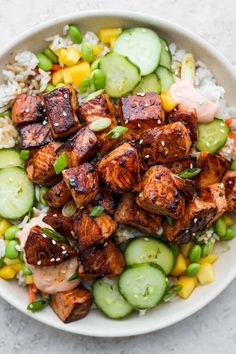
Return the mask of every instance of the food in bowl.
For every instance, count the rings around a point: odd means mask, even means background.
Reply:
[[[62,321],[66,323],[80,319],[87,315],[93,304],[109,318],[118,319],[126,317],[136,310],[147,311],[162,302],[172,301],[180,297],[186,300],[197,287],[206,285],[214,281],[214,263],[218,257],[216,246],[235,237],[232,217],[227,213],[236,210],[235,173],[235,141],[233,110],[225,105],[223,88],[216,83],[211,73],[202,62],[195,62],[193,55],[177,49],[174,43],[169,44],[150,28],[101,28],[97,36],[90,32],[82,35],[78,27],[74,24],[63,27],[63,34],[50,37],[44,53],[24,52],[17,54],[14,63],[7,64],[3,73],[7,81],[0,86],[0,123],[1,127],[0,146],[0,278],[7,280],[17,278],[19,285],[29,287],[29,311],[39,311],[49,304]]]

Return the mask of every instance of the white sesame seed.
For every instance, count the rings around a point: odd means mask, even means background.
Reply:
[[[54,214],[51,216],[56,217],[57,217],[57,214]]]
[[[62,250],[65,250],[65,246],[61,246]]]
[[[60,261],[61,259],[60,258],[56,258],[56,261]]]
[[[75,182],[75,179],[71,179],[69,180],[71,183]]]
[[[46,111],[46,109],[43,109],[44,114]]]
[[[91,114],[91,111],[89,110],[87,110],[87,114]]]
[[[142,138],[139,142],[140,146],[143,142],[143,139]]]
[[[199,219],[195,218],[194,219],[194,223],[197,223],[197,220]]]
[[[24,112],[29,113],[30,111],[30,109],[28,108],[24,110],[26,111]]]
[[[40,264],[42,263],[40,259],[37,263],[37,265],[42,265]]]
[[[63,253],[61,254],[66,254],[68,252],[65,250],[61,252]]]
[[[141,124],[139,123],[137,124],[138,128],[141,128]]]
[[[44,234],[42,234],[43,238],[47,238],[48,237]]]
[[[63,112],[63,116],[66,117],[67,117],[67,114],[64,110]]]
[[[51,258],[50,261],[50,262],[54,262],[55,260],[55,258]]]
[[[146,155],[145,158],[145,159],[149,159],[150,155]]]
[[[44,105],[44,101],[42,101],[40,102],[43,107]]]
[[[159,118],[157,121],[158,124],[161,124],[161,120]]]
[[[125,120],[125,124],[128,124],[128,120]]]
[[[59,126],[59,123],[55,122],[57,123],[54,123],[55,128],[56,127]]]
[[[165,144],[165,141],[161,141],[161,144],[164,148]]]
[[[195,234],[197,233],[192,233],[193,236],[197,235]]]
[[[106,247],[108,244],[106,241],[103,246],[104,247]]]
[[[143,105],[145,106],[143,107],[148,107],[150,105],[147,103]]]
[[[54,245],[56,245],[56,242],[53,238],[52,243]]]
[[[142,193],[141,194],[140,192],[139,197],[142,197]]]
[[[48,121],[47,123],[47,120],[45,120],[41,123],[44,125],[47,125]]]
[[[145,93],[137,93],[137,97],[138,96],[144,97],[145,95]]]
[[[220,186],[222,188],[224,188],[224,183],[221,183]]]
[[[193,168],[193,164],[191,162],[190,166],[191,170]]]
[[[68,95],[66,94],[64,94],[64,98],[68,98]]]

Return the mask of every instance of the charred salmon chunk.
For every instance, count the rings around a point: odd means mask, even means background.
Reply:
[[[80,287],[78,288],[64,292],[59,292],[52,295],[51,300],[51,306],[53,310],[61,320],[65,323],[76,321],[85,317],[88,313],[91,307],[93,301],[93,297],[91,292],[84,288]]]
[[[147,233],[156,233],[160,230],[161,224],[161,220],[162,222],[161,216],[149,213],[142,209],[138,206],[135,200],[135,195],[131,193],[128,193],[123,195],[119,203],[116,211],[114,217],[117,223],[132,226],[138,229],[142,232]]]
[[[35,226],[31,228],[31,229],[28,237],[25,244],[24,248],[26,260],[28,264],[42,266],[48,266],[57,265],[68,259],[72,258],[76,255],[76,251],[68,244],[56,241],[43,233],[43,229],[39,226]]]
[[[175,110],[169,113],[168,120],[169,123],[180,122],[184,124],[189,131],[190,137],[192,141],[193,142],[197,141],[198,135],[197,119],[196,110],[189,107],[181,107],[181,109]]]
[[[44,94],[44,99],[46,111],[50,126],[51,126],[52,134],[54,138],[61,138],[72,134],[79,129],[81,125],[78,118],[76,113],[78,108],[76,93],[72,86],[63,86],[48,93]]]
[[[94,164],[89,163],[85,163],[77,167],[67,169],[62,172],[63,178],[66,184],[69,189],[74,200],[76,204],[79,209],[83,207],[87,204],[94,199],[99,190],[99,179],[98,175],[97,168]]]
[[[91,213],[92,208],[88,207],[80,211],[73,217],[73,228],[75,241],[78,245],[80,252],[87,248],[95,245],[104,243],[106,239],[110,237],[117,229],[117,224],[108,214],[104,213],[97,217],[90,216],[90,211]]]
[[[53,229],[62,235],[68,238],[72,238],[72,221],[71,217],[67,217],[63,215],[61,211],[57,209],[50,209],[44,217],[43,220],[46,224],[50,225]]]
[[[90,273],[94,275],[98,275],[102,276],[113,277],[119,275],[123,270],[125,265],[124,256],[120,250],[112,241],[108,239],[104,245],[98,245],[87,249],[82,252],[80,256],[80,259],[84,267],[85,273]]]
[[[197,160],[195,157],[189,156],[176,161],[169,162],[163,165],[165,166],[171,170],[174,174],[178,174],[183,171],[190,168],[195,168],[197,165]]]
[[[177,123],[168,124],[161,127],[158,127],[148,130],[141,135],[141,155],[148,165],[161,164],[181,159],[189,155],[190,149],[192,144],[189,132],[185,125],[180,122],[175,122]]]
[[[62,144],[57,153],[65,152],[68,159],[68,163],[69,167],[75,167],[85,162],[96,154],[97,150],[98,141],[95,135],[91,130],[85,127],[79,130],[75,135]]]
[[[44,121],[46,117],[46,112],[42,95],[28,95],[24,93],[18,95],[13,106],[12,111],[12,119],[13,123],[16,127],[31,123],[40,122]]]
[[[232,211],[236,211],[236,171],[232,171],[228,170],[225,174],[222,181],[224,183],[225,187],[225,191],[228,208],[228,210]]]
[[[27,125],[20,129],[20,142],[21,148],[26,149],[34,148],[43,146],[53,141],[53,140],[50,127],[47,123],[47,125],[43,125],[39,123],[34,123],[36,124],[31,124]]]
[[[180,218],[183,214],[185,209],[185,199],[184,197],[176,185],[174,180],[173,175],[170,170],[163,166],[162,165],[150,167],[149,169],[145,174],[143,179],[142,184],[141,190],[136,199],[138,205],[143,209],[151,213],[155,214],[166,215],[176,219]]]
[[[185,212],[180,219],[176,220],[175,225],[169,225],[168,223],[164,223],[164,232],[168,240],[179,244],[186,243],[192,240],[196,239],[197,235],[211,225],[214,220],[217,213],[217,207],[215,203],[205,201],[197,197],[196,196],[186,207]]]
[[[201,171],[199,175],[198,175],[196,179],[198,187],[201,188],[207,187],[209,185],[220,182],[222,179],[226,171],[229,167],[230,166],[230,162],[223,157],[219,155],[210,153],[206,151],[202,151],[204,152],[201,152],[198,160],[198,164],[201,169]]]
[[[79,111],[80,115],[84,122],[88,125],[94,122],[100,118],[110,118],[111,124],[109,127],[102,131],[95,133],[98,139],[99,143],[99,149],[102,154],[110,150],[115,143],[116,143],[117,139],[107,139],[106,134],[112,129],[117,126],[117,122],[115,113],[115,109],[110,100],[108,94],[101,94],[92,99],[85,102],[79,107]]]
[[[129,129],[124,136],[128,139],[138,139],[143,132],[148,129],[157,127],[163,124],[165,118],[164,111],[161,104],[161,100],[159,95],[153,92],[143,93],[128,96],[120,98],[119,103],[119,115],[121,120],[121,124]]]
[[[217,213],[215,217],[215,220],[219,218],[228,208],[227,206],[227,202],[225,194],[225,188],[223,183],[216,183],[201,189],[200,194],[201,199],[205,201],[211,202],[216,204],[217,209]]]
[[[45,193],[43,197],[47,203],[51,208],[62,208],[66,202],[70,199],[71,195],[70,191],[64,181],[64,179],[53,186]]]
[[[138,191],[140,188],[140,181],[141,183],[140,172],[139,157],[137,151],[133,146],[128,143],[124,143],[112,151],[108,154],[99,162],[98,167],[98,171],[100,176],[104,182],[113,192],[118,193],[122,193],[130,191]]]
[[[103,207],[105,212],[109,214],[114,214],[117,204],[117,196],[111,193],[107,188],[104,187],[100,189],[95,198],[95,203]]]
[[[31,157],[27,163],[27,167],[26,168],[28,177],[32,182],[46,186],[52,185],[57,179],[57,177],[53,165],[58,156],[56,150],[60,147],[60,143],[56,142],[52,142],[42,147]]]

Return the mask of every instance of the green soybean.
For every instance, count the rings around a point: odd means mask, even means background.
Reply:
[[[88,62],[92,62],[94,59],[93,53],[92,51],[92,47],[91,43],[87,42],[83,42],[81,46],[81,51],[83,60]]]
[[[50,48],[47,48],[44,50],[44,54],[50,59],[53,64],[57,64],[58,62],[58,57]]]
[[[236,160],[233,160],[231,163],[230,169],[234,171],[236,171]]]
[[[224,237],[222,239],[227,241],[230,240],[231,240],[235,237],[236,233],[235,229],[231,227],[228,227],[226,231],[226,233]]]
[[[188,265],[186,272],[187,275],[190,276],[194,276],[199,272],[200,268],[200,264],[196,263],[190,263],[192,264]]]
[[[215,222],[214,227],[215,231],[219,237],[223,238],[226,235],[227,227],[223,219],[221,218],[220,218]]]
[[[191,262],[191,263],[195,263],[196,262],[200,259],[201,255],[201,246],[197,244],[196,244],[190,249],[189,254],[188,256]]]
[[[18,243],[16,240],[12,240],[8,242],[6,246],[5,252],[5,256],[10,259],[14,259],[18,257],[18,251],[16,249],[16,245],[17,247]]]
[[[79,93],[82,93],[80,94],[87,92],[89,90],[90,86],[90,82],[91,82],[90,78],[84,78],[81,82],[79,88]]]
[[[52,67],[52,63],[51,60],[42,53],[39,53],[35,56],[37,56],[39,62],[38,63],[38,67],[45,71],[50,71]]]
[[[24,252],[19,252],[18,257],[21,262],[22,262],[26,261],[24,259]]]
[[[32,273],[30,269],[24,264],[22,266],[22,271],[24,275],[32,275]]]
[[[69,25],[68,34],[69,36],[74,43],[78,44],[82,42],[83,38],[83,37],[80,30],[76,25],[72,24]]]
[[[15,239],[16,235],[16,234],[20,229],[18,225],[13,225],[9,227],[6,231],[4,235],[5,239],[10,240],[11,240]]]
[[[97,90],[102,89],[105,87],[105,76],[103,72],[99,69],[97,69],[92,72],[92,79],[95,86],[96,91]]]
[[[209,255],[210,251],[209,245],[208,244],[204,244],[203,246],[202,244],[201,251],[201,257],[207,257]]]

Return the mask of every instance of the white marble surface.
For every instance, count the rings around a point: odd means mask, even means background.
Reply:
[[[50,354],[93,353],[100,354],[111,353],[146,354],[157,353],[164,354],[169,353],[182,354],[184,350],[192,354],[204,353],[213,354],[236,354],[236,281],[234,281],[215,301],[199,312],[186,320],[169,328],[147,335],[123,339],[100,339],[83,337],[58,331],[32,320],[11,307],[4,301],[0,299],[0,354],[40,354],[46,352]],[[236,63],[236,25],[235,16],[236,4],[235,0],[122,0],[116,1],[104,0],[0,0],[0,46],[19,33],[39,22],[77,10],[113,8],[111,9],[127,9],[155,14],[185,26],[202,36],[219,49],[232,63]]]

